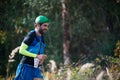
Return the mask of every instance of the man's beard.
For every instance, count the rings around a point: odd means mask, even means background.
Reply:
[[[42,36],[43,35],[45,34],[45,30],[48,31],[45,29],[41,29],[40,27],[39,32]]]
[[[44,34],[43,29],[40,28],[39,31],[39,32],[42,36]]]

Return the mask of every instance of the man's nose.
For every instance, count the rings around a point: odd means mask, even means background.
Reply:
[[[48,30],[48,26],[44,27]]]

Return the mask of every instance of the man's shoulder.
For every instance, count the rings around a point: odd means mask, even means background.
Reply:
[[[35,34],[35,30],[32,30],[27,33],[29,34]]]
[[[32,31],[28,32],[28,35],[31,36],[35,35],[35,30],[30,30]]]
[[[32,30],[29,32],[28,33],[25,37],[23,41],[25,43],[28,45],[30,45],[33,41],[36,35],[35,30]]]

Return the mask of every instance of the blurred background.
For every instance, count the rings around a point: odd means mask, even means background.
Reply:
[[[47,16],[50,20],[50,25],[49,30],[45,36],[45,40],[47,44],[46,53],[48,57],[44,64],[44,67],[51,59],[56,62],[58,66],[60,66],[59,64],[76,66],[81,65],[85,63],[90,62],[96,63],[96,65],[100,65],[102,68],[107,67],[111,70],[111,74],[116,68],[116,74],[119,74],[120,70],[119,60],[120,50],[120,41],[119,43],[120,37],[120,0],[0,0],[0,76],[1,80],[8,79],[10,76],[15,74],[15,71],[18,64],[21,58],[21,56],[16,50],[15,54],[16,52],[15,58],[10,61],[9,56],[14,49],[20,45],[24,37],[30,30],[34,29],[34,22],[35,18],[39,15],[43,15]],[[74,76],[74,80],[81,80],[83,79],[78,79]],[[93,79],[87,79],[90,80],[95,80]],[[116,80],[120,79],[119,77],[118,79],[114,79]],[[114,78],[114,73],[113,76]]]

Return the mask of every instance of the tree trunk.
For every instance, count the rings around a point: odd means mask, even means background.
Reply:
[[[62,12],[63,24],[63,55],[64,61],[64,65],[66,65],[66,66],[70,64],[71,60],[70,62],[70,54],[69,50],[70,46],[70,32],[69,21],[68,16],[69,18],[68,13],[68,4],[69,0],[63,0],[62,3],[62,10],[63,8]]]

